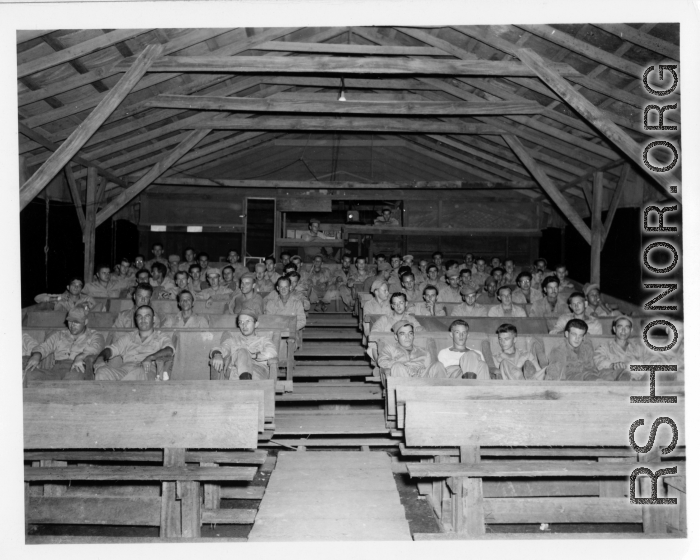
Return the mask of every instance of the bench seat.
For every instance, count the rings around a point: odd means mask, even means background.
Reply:
[[[249,481],[253,479],[257,471],[257,467],[196,467],[192,466],[176,467],[93,466],[66,466],[64,467],[25,467],[24,477],[26,482],[39,481],[71,481],[75,480],[90,481],[201,481]]]

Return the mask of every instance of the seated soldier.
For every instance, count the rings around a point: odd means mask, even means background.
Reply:
[[[415,282],[415,278],[412,272],[408,271],[403,273],[401,277],[401,292],[405,294],[409,302],[419,302],[422,298],[422,292],[418,290]]]
[[[534,261],[532,271],[534,276],[535,271],[539,271],[543,277],[545,277],[553,273],[547,269],[547,260],[543,258],[539,258]]]
[[[446,273],[448,284],[440,288],[437,301],[443,303],[459,303],[462,299],[460,293],[460,281],[459,270],[452,268]]]
[[[531,350],[516,348],[517,333],[517,328],[513,325],[505,323],[498,327],[496,331],[500,351],[493,355],[494,364],[498,367],[501,378],[505,380],[543,380],[545,373],[545,369],[541,369],[536,355]]]
[[[426,269],[426,273],[425,278],[418,286],[419,291],[423,292],[427,286],[433,286],[437,288],[439,294],[440,288],[445,284],[441,284],[439,277],[438,269],[437,265],[433,264],[429,264]]]
[[[574,292],[568,297],[567,302],[571,313],[565,313],[558,318],[556,324],[549,332],[549,334],[558,334],[564,331],[566,325],[570,319],[575,318],[585,321],[588,326],[588,333],[591,335],[603,335],[602,324],[595,318],[586,313],[587,300],[582,292]]]
[[[308,298],[311,289],[309,280],[309,276],[308,272],[303,265],[302,258],[298,255],[293,255],[290,260],[292,264],[294,264],[301,277],[300,281],[307,289],[307,296]]]
[[[423,328],[417,320],[407,310],[407,302],[406,295],[400,292],[396,292],[391,295],[390,304],[392,311],[378,319],[371,327],[370,332],[390,332],[393,325],[398,321],[405,320],[411,323],[414,327],[415,332],[423,331]]]
[[[167,267],[168,261],[162,256],[164,253],[164,246],[160,243],[154,243],[152,246],[152,253],[155,257],[145,262],[144,266],[148,269],[152,271],[152,266],[157,262],[162,264]]]
[[[512,294],[511,287],[506,285],[497,289],[497,298],[500,303],[490,308],[487,315],[489,317],[527,317],[527,314],[524,308],[518,305],[514,305],[512,301]]]
[[[226,261],[227,260],[230,266],[234,269],[234,278],[237,284],[241,276],[246,273],[249,272],[247,268],[243,263],[239,262],[240,260],[239,253],[235,250],[229,251]]]
[[[372,276],[368,268],[367,258],[362,256],[358,256],[355,261],[355,269],[350,272],[348,276],[348,282],[347,284],[351,292],[351,301],[355,300],[358,291],[363,291],[364,283]]]
[[[229,265],[225,265],[221,270],[221,286],[231,289],[235,293],[238,289],[238,284],[237,280],[235,276],[235,271],[233,267]]]
[[[149,268],[146,267],[145,261],[145,257],[141,254],[137,254],[134,259],[134,262],[133,266],[134,270],[134,274],[142,270],[146,270],[150,272]]]
[[[406,266],[400,266],[398,270],[395,275],[390,276],[388,282],[388,286],[391,293],[398,292],[402,291],[403,286],[401,282],[401,279],[404,274],[412,273],[410,267]]]
[[[118,298],[122,289],[122,285],[112,278],[112,274],[109,265],[105,264],[101,264],[96,267],[96,272],[97,280],[89,283],[83,287],[82,293],[93,298]]]
[[[378,279],[373,282],[370,292],[375,296],[372,299],[365,302],[363,308],[363,313],[365,317],[369,315],[383,315],[390,314],[392,310],[389,299],[389,294],[387,282],[382,279]],[[368,330],[365,334],[369,334]]]
[[[190,266],[189,271],[188,291],[192,292],[195,296],[204,288],[202,287],[207,283],[201,279],[201,267],[198,263]],[[204,286],[208,288],[208,285]]]
[[[594,362],[594,350],[590,340],[585,339],[588,327],[586,323],[579,319],[571,319],[566,324],[564,334],[564,341],[550,352],[548,359],[549,364],[546,368],[545,380],[559,381],[563,380],[584,381],[594,381],[600,379],[610,380],[614,378],[604,375],[609,372],[599,372]]]
[[[135,275],[136,269],[132,268],[130,260],[124,256],[115,268],[115,274],[111,277],[121,286],[121,290],[127,290],[135,284],[136,280]]]
[[[275,285],[278,278],[282,277],[275,269],[276,265],[276,261],[275,257],[269,256],[264,260],[265,268],[264,278],[269,281],[273,285]]]
[[[475,264],[476,270],[472,274],[472,281],[479,286],[483,286],[488,278],[490,278],[490,274],[486,269],[486,261],[482,258],[478,258]]]
[[[156,370],[156,360],[172,358],[174,351],[174,346],[170,336],[154,329],[154,310],[148,305],[143,305],[136,308],[135,316],[136,330],[122,337],[99,353],[95,361],[95,381],[115,381],[156,380],[159,374],[162,379],[167,380],[167,371],[160,374]],[[116,357],[121,357],[123,361],[121,366],[113,366],[105,363]]]
[[[274,284],[270,282],[268,278],[265,277],[266,268],[264,263],[255,263],[255,275],[256,279],[255,288],[257,293],[264,292],[268,293],[274,291]]]
[[[574,285],[568,278],[568,271],[566,265],[562,264],[558,264],[555,268],[555,274],[560,282],[559,286],[560,292],[571,291],[575,289]]]
[[[221,273],[218,269],[210,267],[207,271],[207,275],[206,277],[210,287],[202,290],[194,296],[198,300],[206,300],[206,307],[210,307],[214,301],[230,301],[235,292],[231,289],[221,285]]]
[[[419,286],[427,280],[427,270],[429,263],[427,259],[419,259],[417,270],[413,270],[416,281]]]
[[[446,268],[443,264],[443,255],[441,251],[437,251],[432,254],[433,263],[437,269],[438,276],[442,276],[446,272]]]
[[[180,313],[168,315],[164,318],[163,328],[199,328],[204,329],[209,328],[209,321],[206,315],[201,315],[195,314],[193,310],[194,301],[194,297],[188,290],[182,290],[176,297],[177,302]],[[182,272],[177,273],[182,275]]]
[[[96,306],[95,300],[91,297],[81,293],[84,284],[82,279],[78,277],[74,277],[69,280],[69,284],[66,287],[66,291],[62,294],[39,294],[33,299],[37,303],[45,303],[50,302],[54,303],[54,310],[58,311],[61,310],[69,311],[77,306],[85,307],[88,311],[92,309]]]
[[[481,304],[486,305],[492,305],[500,303],[496,294],[497,288],[497,282],[493,277],[489,276],[484,280],[483,289],[479,294],[476,301]]]
[[[425,377],[429,378],[440,377],[446,377],[444,366],[439,362],[432,363],[430,355],[428,351],[414,345],[414,327],[409,321],[401,320],[394,324],[391,329],[396,339],[396,343],[383,345],[376,363],[381,368],[390,370],[390,377]]]
[[[131,298],[135,293],[136,289],[139,284],[147,284],[152,287],[150,283],[151,276],[149,270],[142,269],[137,271],[135,275],[136,283],[127,290],[124,296],[126,298]]]
[[[260,380],[269,379],[270,373],[268,361],[278,356],[276,349],[269,338],[259,336],[256,332],[259,317],[256,311],[245,308],[239,314],[237,320],[239,332],[226,333],[230,335],[220,346],[213,349],[210,354],[212,367],[219,375],[218,379],[243,380]],[[229,368],[224,372],[224,359],[231,356]]]
[[[128,328],[130,329],[135,327],[134,318],[135,309],[144,306],[150,306],[150,302],[153,294],[153,288],[150,284],[138,284],[132,298],[134,302],[134,307],[120,312],[114,321],[113,328]],[[153,326],[157,328],[162,324],[159,315],[154,313]]]
[[[452,316],[485,317],[486,317],[488,312],[486,307],[476,302],[477,302],[477,293],[479,289],[475,284],[469,284],[462,287],[460,293],[463,303],[453,308],[450,314]]]
[[[167,277],[167,266],[159,262],[154,262],[151,268],[151,276],[150,283],[154,289],[154,294],[159,297],[160,292],[169,290],[174,287],[174,283],[171,279]]]
[[[189,272],[189,270],[192,265],[197,264],[195,257],[196,251],[191,247],[187,247],[184,254],[185,256],[185,260],[180,262],[177,268],[181,271]]]
[[[512,295],[513,304],[524,305],[543,299],[544,296],[540,290],[535,290],[532,286],[532,274],[526,270],[517,275],[516,282],[518,287],[513,290]]]
[[[280,261],[275,264],[275,271],[281,275],[285,275],[284,269],[286,265],[291,264],[291,255],[288,251],[283,251],[280,255]]]
[[[504,272],[502,280],[502,285],[509,285],[516,284],[516,272],[514,263],[513,259],[508,258],[504,262]]]
[[[615,338],[602,344],[595,349],[594,358],[595,364],[599,371],[614,370],[615,380],[631,380],[636,381],[648,377],[648,371],[633,372],[628,368],[632,364],[658,364],[664,361],[662,357],[649,349],[638,339],[630,340],[633,330],[633,323],[631,319],[623,314],[613,320],[612,330]],[[662,375],[661,379],[669,380],[676,377],[671,374],[657,374],[657,380]]]
[[[168,263],[167,267],[168,267],[167,277],[174,282],[175,275],[179,270],[179,265],[181,259],[179,255],[175,254],[171,254],[168,258]]]
[[[226,307],[225,313],[236,315],[240,313],[242,309],[247,308],[254,311],[259,315],[263,314],[264,305],[262,296],[255,290],[257,279],[255,274],[249,272],[242,275],[239,281],[240,293],[232,298]]]
[[[297,330],[304,328],[306,324],[306,316],[304,312],[303,304],[301,300],[291,295],[291,285],[288,277],[281,277],[277,280],[276,287],[278,297],[266,301],[264,307],[264,314],[269,315],[287,315],[296,316],[297,320]]]
[[[349,312],[352,305],[352,296],[350,287],[348,285],[349,279],[352,269],[352,257],[349,255],[344,255],[341,260],[341,267],[332,273],[330,283],[324,299],[330,302],[340,299],[343,303],[345,312]]]
[[[374,219],[374,225],[382,227],[395,227],[400,225],[398,220],[392,217],[392,212],[390,208],[384,207],[381,212],[381,215]]]
[[[391,273],[389,279],[388,278],[389,285],[394,284],[400,284],[400,275],[399,271],[402,266],[402,260],[400,254],[394,254],[390,257],[389,261],[391,268]]]
[[[306,295],[306,291],[300,285],[300,274],[296,271],[292,271],[285,275],[290,281],[290,285],[291,293],[293,297],[297,297],[302,303],[305,312],[309,311],[310,307],[310,301]]]
[[[88,323],[88,312],[83,306],[76,306],[68,312],[66,319],[67,328],[55,333],[33,349],[24,369],[28,380],[54,381],[61,380],[81,380],[85,378],[85,359],[89,356],[97,355],[104,347],[105,341],[102,335],[87,327]],[[55,360],[53,367],[46,369],[38,369],[39,362],[52,355]]]
[[[320,310],[325,312],[328,306],[333,300],[334,295],[332,291],[329,295],[328,291],[331,281],[331,274],[328,268],[323,266],[323,258],[320,254],[314,257],[312,269],[310,270],[308,279],[311,287],[310,297],[310,301],[315,307],[314,311],[319,311],[320,304]]]
[[[541,294],[543,293],[543,289],[542,282],[545,277],[542,271],[538,270],[533,270],[535,271],[531,271],[532,275],[531,286],[532,290]]]
[[[466,268],[470,270],[473,274],[476,270],[475,261],[473,253],[466,253],[465,255],[464,262],[461,267],[462,268]]]
[[[437,304],[438,290],[435,286],[428,285],[423,291],[423,301],[409,305],[409,312],[416,316],[447,316],[445,306]]]
[[[533,302],[531,308],[529,317],[558,317],[569,312],[567,303],[559,296],[559,279],[555,276],[548,276],[542,282],[542,290],[544,297],[541,299]]]
[[[479,353],[466,347],[469,329],[468,323],[460,318],[451,323],[449,329],[452,339],[452,347],[441,350],[438,354],[438,360],[445,368],[447,378],[456,378],[489,380],[490,377],[487,365]]]
[[[445,262],[445,283],[449,285],[448,275],[453,272],[456,272],[459,277],[460,269],[459,263],[456,260],[450,259]]]
[[[619,311],[604,303],[601,298],[601,293],[599,285],[595,283],[589,283],[584,286],[583,291],[586,297],[588,304],[587,308],[591,316],[598,317],[610,317],[620,315]]]
[[[205,279],[207,274],[212,267],[210,266],[208,253],[204,252],[200,252],[197,256],[197,261],[201,269],[201,274]],[[205,289],[206,287],[203,282],[202,289]]]
[[[493,258],[489,261],[489,265],[488,269],[489,273],[493,276],[493,270],[501,267],[501,262],[499,257],[491,257]]]
[[[497,287],[502,287],[500,286],[509,285],[503,279],[505,275],[505,270],[500,267],[495,267],[491,272],[492,277],[497,281]]]
[[[472,274],[472,270],[465,267],[459,270],[459,284],[461,288],[467,285],[472,285],[476,286],[476,284],[472,282],[471,278]]]
[[[158,297],[160,299],[174,300],[177,298],[178,294],[185,290],[188,291],[190,277],[188,273],[183,271],[178,271],[175,275],[175,285],[171,288],[159,292]]]

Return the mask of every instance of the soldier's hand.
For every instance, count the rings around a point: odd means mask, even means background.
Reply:
[[[81,373],[84,373],[85,369],[85,364],[84,359],[80,358],[76,358],[73,363],[71,367],[71,370],[75,370]]]
[[[212,358],[211,364],[214,369],[218,372],[220,373],[222,371],[224,362],[223,358],[219,353]]]
[[[26,367],[25,366],[25,371],[31,371],[35,369],[39,365],[40,359],[39,357],[33,356],[28,360]]]
[[[214,301],[210,298],[206,300],[205,306],[206,308],[210,308],[212,306],[213,302]]]

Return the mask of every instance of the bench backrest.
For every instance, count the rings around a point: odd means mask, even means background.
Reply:
[[[471,382],[475,389],[466,384],[459,388],[422,387],[423,399],[406,401],[405,428],[407,446],[613,446],[628,447],[630,425],[638,419],[644,419],[644,426],[637,430],[636,442],[643,445],[655,419],[664,416],[672,418],[679,428],[679,445],[684,445],[684,393],[682,384],[657,384],[657,395],[677,395],[678,404],[630,404],[630,396],[650,394],[648,384],[608,382],[591,383],[553,382]],[[671,442],[671,429],[663,423],[658,429],[657,442]],[[493,383],[488,389],[483,389],[483,383]],[[513,383],[515,387],[510,394],[507,387]],[[457,400],[456,395],[462,395],[462,400]]]
[[[190,384],[138,382],[65,382],[33,385],[24,390],[24,449],[175,448],[251,449],[256,447],[259,421],[259,405],[262,391],[241,391],[228,381],[200,384]]]
[[[209,307],[206,306],[206,301],[198,300],[194,302],[193,309],[195,313],[202,314],[208,313],[211,314],[222,314],[228,303],[227,301],[213,301]],[[179,312],[176,300],[152,299],[151,305],[156,313],[163,314],[170,314]],[[110,299],[109,304],[108,311],[117,314],[122,311],[134,308],[134,303],[132,299]]]

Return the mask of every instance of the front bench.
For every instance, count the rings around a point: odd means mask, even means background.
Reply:
[[[261,464],[265,457],[256,449],[261,420],[262,390],[241,389],[240,383],[212,382],[206,384],[130,382],[113,383],[62,382],[36,384],[24,389],[24,434],[25,460],[36,466],[25,466],[25,499],[27,523],[160,526],[160,537],[200,537],[202,522],[232,522],[230,512],[221,509],[218,500],[211,500],[212,493],[219,497],[218,484],[253,480],[257,466],[217,466],[221,464]],[[160,495],[134,489],[127,497],[106,486],[99,492],[89,486],[70,493],[64,483],[70,482],[72,488],[79,488],[80,481],[107,483],[157,483],[161,488]],[[202,482],[205,486],[204,510],[199,496]],[[79,461],[70,465],[56,461]],[[139,466],[127,466],[136,460]],[[42,487],[34,483],[50,483]]]

